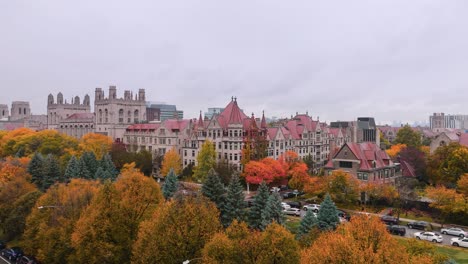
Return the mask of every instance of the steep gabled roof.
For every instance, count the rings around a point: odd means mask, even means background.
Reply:
[[[248,117],[242,111],[239,107],[237,103],[237,100],[232,100],[218,116],[218,121],[223,128],[227,128],[228,125],[233,124],[243,124],[243,120]]]
[[[126,130],[128,131],[143,130],[155,130],[159,128],[160,127],[160,123],[150,123],[146,124],[135,124],[128,126]]]
[[[349,148],[356,157],[356,158],[360,160],[360,166],[359,170],[364,171],[368,171],[381,168],[386,167],[392,164],[390,158],[386,152],[382,150],[374,143],[367,142],[363,143],[348,143],[350,142],[344,144],[340,150],[335,154],[334,158],[339,154],[341,150],[346,146]],[[329,161],[326,167],[333,166],[332,162]]]

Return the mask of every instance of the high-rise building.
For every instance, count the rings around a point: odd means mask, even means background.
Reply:
[[[447,115],[443,113],[434,113],[433,115],[429,117],[430,128],[435,132],[441,132],[445,130],[446,129],[453,129],[468,130],[468,115],[459,115],[461,114],[453,115],[447,114]]]
[[[172,105],[161,103],[147,102],[146,106],[147,110],[147,112],[151,112],[153,115],[154,119],[148,121],[162,121],[160,122],[170,119],[183,119],[183,111],[181,110],[177,110],[177,109],[176,105]],[[156,119],[157,115],[158,112],[159,114],[159,119]]]
[[[214,114],[219,114],[224,111],[224,108],[216,107],[212,108],[208,108],[208,112],[205,112],[204,114],[205,118],[210,119],[212,118]]]

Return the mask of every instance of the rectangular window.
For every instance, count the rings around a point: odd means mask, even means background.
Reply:
[[[352,168],[352,162],[342,161],[339,162],[339,167],[344,168]]]
[[[238,159],[238,154],[234,154],[234,160],[237,161]]]
[[[187,150],[184,150],[184,157],[188,156],[187,155]]]
[[[229,159],[232,161],[233,156],[231,152],[229,155]]]
[[[362,180],[363,178],[362,173],[357,173],[357,179]]]
[[[368,178],[368,173],[363,173],[363,180],[366,180],[367,182]]]
[[[192,150],[192,157],[195,157],[195,150]]]

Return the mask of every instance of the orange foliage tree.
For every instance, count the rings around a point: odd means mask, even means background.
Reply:
[[[291,188],[296,189],[302,191],[306,185],[310,182],[311,178],[307,172],[308,170],[307,165],[304,163],[299,163],[299,164],[295,166],[290,170],[289,171],[289,175],[291,175],[291,179],[290,179],[288,184]]]
[[[360,186],[361,182],[352,176],[352,175],[341,170],[336,170],[330,175],[323,176],[323,182],[321,186],[324,193],[329,193],[333,200],[338,203],[352,203],[358,199],[359,199]]]
[[[396,159],[398,155],[401,151],[402,150],[407,147],[405,144],[394,144],[396,145],[392,145],[390,149],[385,150],[390,157],[390,158],[394,160]]]
[[[93,152],[96,157],[97,160],[100,160],[106,154],[111,150],[112,144],[113,142],[111,138],[107,136],[101,134],[93,133],[88,133],[82,137],[79,143],[79,148],[81,152]]]
[[[313,264],[314,263],[353,263],[358,264],[377,263],[398,263],[407,264],[411,263],[410,257],[403,246],[398,243],[387,231],[385,226],[377,217],[357,216],[352,218],[350,223],[340,225],[336,231],[324,233],[307,249],[302,252],[301,263]]]
[[[462,211],[466,211],[465,200],[462,194],[457,193],[455,189],[449,189],[444,186],[440,186],[434,187],[431,186],[426,188],[425,192],[427,197],[431,200],[430,206],[438,209],[441,213],[441,219],[443,224],[447,217],[452,213]]]
[[[286,177],[286,173],[282,165],[278,161],[271,158],[265,158],[259,161],[251,161],[245,166],[243,175],[248,183],[255,184],[260,184],[263,180],[267,183],[271,183],[272,181],[280,179]]]
[[[163,162],[162,163],[161,174],[162,176],[166,176],[169,172],[171,168],[174,170],[175,175],[180,175],[182,171],[182,164],[180,155],[178,154],[176,149],[174,148],[173,148],[167,152],[164,156]]]

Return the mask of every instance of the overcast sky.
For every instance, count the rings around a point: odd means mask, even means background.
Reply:
[[[198,117],[199,110],[206,111],[208,107],[224,107],[234,95],[248,116],[252,112],[259,116],[264,109],[267,116],[285,117],[300,111],[324,120],[350,120],[360,116],[374,116],[378,122],[397,120],[426,120],[432,112],[459,113],[468,114],[468,0],[341,1],[285,0],[246,1],[200,0],[128,1],[0,0],[0,103],[11,105],[11,101],[19,100],[30,101],[33,113],[46,113],[47,94],[62,92],[69,101],[72,96],[88,93],[93,101],[95,87],[103,87],[106,93],[109,85],[116,85],[120,97],[124,90],[146,89],[147,100],[160,101],[178,105],[186,118]]]

